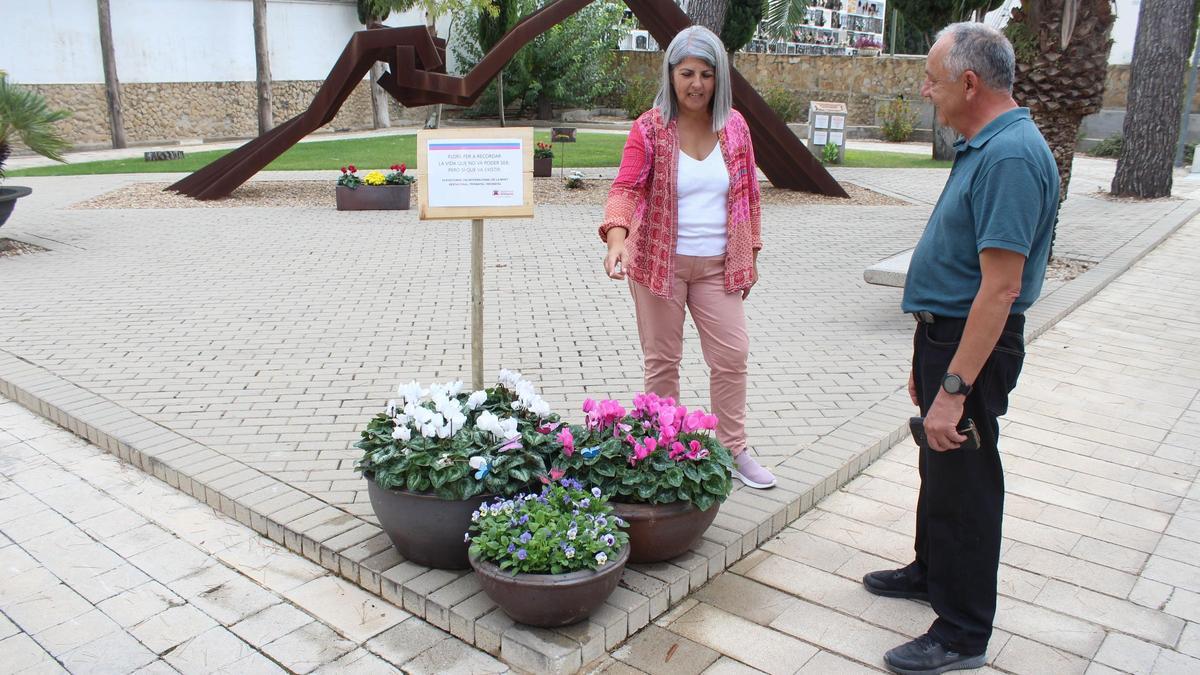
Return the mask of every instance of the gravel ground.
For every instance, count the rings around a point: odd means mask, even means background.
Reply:
[[[0,257],[8,257],[31,253],[36,253],[45,251],[48,249],[32,244],[7,238],[0,238]]]
[[[1049,280],[1054,280],[1069,281],[1077,277],[1088,270],[1096,264],[1090,261],[1084,261],[1067,258],[1061,258],[1056,256],[1051,258],[1048,264],[1045,278]]]
[[[270,208],[285,207],[334,208],[334,186],[328,181],[271,181],[251,181],[235,190],[230,197],[218,200],[202,201],[163,190],[169,183],[161,182],[139,183],[115,190],[73,205],[74,209],[175,208]],[[851,199],[845,199],[779,189],[764,183],[762,189],[762,203],[769,205],[808,205],[813,204],[859,206],[908,206],[907,202],[850,183],[842,182]],[[582,189],[567,189],[559,178],[540,178],[534,180],[535,204],[555,205],[603,205],[609,190],[610,180],[593,179],[585,180]]]

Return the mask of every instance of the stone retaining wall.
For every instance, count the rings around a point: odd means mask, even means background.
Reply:
[[[929,109],[920,102],[919,90],[924,77],[924,57],[785,56],[762,54],[736,54],[731,61],[760,92],[781,86],[799,96],[806,116],[810,100],[845,102],[849,106],[849,124],[871,126],[878,124],[877,112],[881,104],[903,93],[922,114],[918,126],[929,128]],[[132,83],[121,85],[127,138],[132,143],[147,143],[185,139],[247,138],[257,134],[254,82]],[[78,147],[106,145],[110,139],[103,84],[30,85],[45,96],[53,107],[74,110],[74,116],[61,124],[68,139]],[[322,82],[318,81],[279,81],[273,85],[275,119],[278,123],[303,112]],[[336,118],[323,130],[335,131],[371,129],[370,95],[364,81],[354,91]],[[656,80],[661,62],[661,52],[621,52],[625,80],[641,77]],[[1105,109],[1124,109],[1129,81],[1128,65],[1110,65],[1104,104]],[[406,109],[391,101],[392,122],[411,123],[425,120],[427,108]],[[1200,112],[1200,93],[1192,102],[1192,112]]]
[[[134,144],[199,138],[208,140],[251,137],[257,135],[255,82],[197,82],[193,83],[174,83],[122,84],[122,102],[127,140]],[[100,84],[62,84],[58,85],[28,85],[46,97],[52,107],[73,110],[73,116],[59,124],[69,141],[80,147],[106,145],[111,141],[104,86]],[[321,85],[322,81],[280,81],[273,83],[273,110],[276,123],[286,121],[305,110]],[[362,130],[373,128],[369,89],[364,81],[357,86],[332,122],[322,129],[328,131]],[[410,124],[424,120],[427,113],[426,107],[408,109],[391,100],[390,115],[394,124],[400,121]]]

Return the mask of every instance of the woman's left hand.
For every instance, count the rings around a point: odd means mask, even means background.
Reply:
[[[751,285],[742,291],[742,296],[743,300],[747,299],[752,289],[759,279],[759,275],[757,269],[757,263],[756,260],[752,268]]]

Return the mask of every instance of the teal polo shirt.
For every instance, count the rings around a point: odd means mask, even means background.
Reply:
[[[979,253],[988,247],[1012,250],[1026,257],[1020,295],[1010,311],[1022,314],[1040,295],[1059,203],[1059,176],[1053,155],[1026,108],[1015,108],[999,115],[969,140],[959,137],[951,173],[911,259],[901,306],[904,312],[927,311],[940,316],[966,318],[982,281]]]

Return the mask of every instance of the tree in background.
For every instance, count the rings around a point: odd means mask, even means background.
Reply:
[[[516,22],[518,18],[514,4],[514,0],[493,0],[497,11],[494,15],[485,11],[477,12],[477,27],[476,32],[481,56],[491,50],[495,45]],[[504,77],[506,68],[502,68],[492,86],[495,90],[498,101],[497,106],[501,127],[506,126],[505,115]]]
[[[728,6],[720,36],[728,52],[733,53],[740,49],[754,37],[756,29],[764,17],[765,0],[729,0]],[[791,0],[800,3],[807,4],[807,0]]]
[[[1078,133],[1083,117],[1100,110],[1105,86],[1114,17],[1110,0],[1025,0],[1020,8],[1013,8],[1011,20],[1004,31],[1013,44],[1017,60],[1014,96],[1018,104],[1027,107],[1053,152],[1060,173],[1060,200],[1066,199]]]
[[[572,105],[589,104],[616,91],[621,83],[620,72],[615,66],[615,49],[624,8],[621,4],[600,0],[589,5],[582,10],[539,36],[519,51],[505,68],[504,99],[519,102],[518,115],[533,109],[538,119],[550,119],[554,105]],[[454,25],[463,31],[461,40],[456,40],[454,48],[459,67],[464,73],[483,57],[479,32],[478,10],[466,10],[455,15]],[[537,0],[512,0],[513,22],[541,6]],[[498,96],[495,88],[489,88],[476,104],[477,110],[492,110]]]
[[[253,0],[252,7],[256,68],[256,84],[258,127],[260,136],[273,128],[271,76],[270,71],[267,24],[267,0]]]
[[[920,35],[926,45],[920,53],[927,53],[933,42],[938,31],[950,24],[980,16],[1002,4],[1004,0],[893,0],[887,5],[897,10],[910,30]],[[957,136],[957,131],[939,124],[935,110],[933,125],[933,140],[932,157],[936,160],[952,160],[955,154],[953,143]]]
[[[1139,13],[1123,129],[1123,146],[1111,187],[1112,195],[1148,198],[1170,196],[1173,180],[1173,148],[1178,136],[1183,93],[1183,76],[1195,38],[1195,0],[1158,0],[1154,2],[1142,2]]]
[[[725,18],[732,0],[688,0],[687,14],[695,25],[702,25],[721,37],[725,24]]]
[[[382,22],[393,12],[404,12],[414,9],[422,10],[428,27],[436,35],[435,25],[438,18],[444,14],[454,14],[469,9],[494,14],[498,11],[491,0],[355,0],[359,22],[369,29],[384,27]],[[371,89],[375,128],[389,127],[387,95],[376,83],[383,73],[383,65],[377,61],[371,68]],[[426,126],[436,128],[440,119],[441,104],[438,104],[427,121]]]

